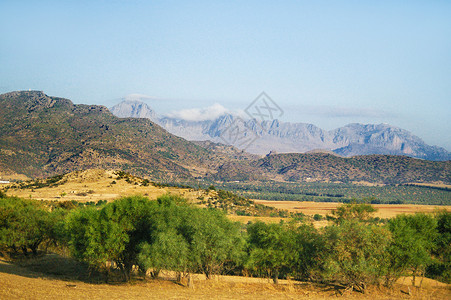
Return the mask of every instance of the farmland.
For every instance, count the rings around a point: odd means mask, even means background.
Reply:
[[[278,209],[284,209],[293,212],[302,213],[308,215],[312,215],[319,214],[325,216],[329,214],[342,204],[335,202],[310,202],[288,201],[279,201],[255,200],[255,203],[261,204],[274,207]],[[418,205],[408,204],[394,204],[390,205],[382,204],[376,204],[372,206],[377,209],[374,217],[385,218],[391,218],[400,214],[429,213],[439,210],[444,210],[451,211],[451,206]]]
[[[344,204],[336,202],[283,201],[248,199],[212,186],[204,189],[155,183],[120,171],[86,170],[40,180],[12,183],[3,189],[6,230],[28,230],[37,226],[8,226],[32,211],[37,211],[23,220],[45,224],[44,228],[54,228],[46,233],[30,231],[26,236],[32,240],[34,234],[44,234],[46,242],[39,247],[24,244],[34,254],[25,260],[17,251],[25,246],[15,247],[24,241],[14,234],[15,243],[3,238],[3,257],[0,263],[0,278],[7,288],[0,289],[0,298],[52,298],[63,295],[67,299],[77,299],[85,295],[95,298],[102,298],[113,292],[116,298],[142,298],[151,296],[155,298],[209,298],[213,294],[220,298],[244,299],[283,298],[289,297],[319,299],[339,295],[347,299],[384,299],[408,297],[412,299],[437,298],[449,298],[448,285],[428,278],[422,280],[421,288],[411,286],[410,274],[421,277],[427,269],[429,277],[447,281],[448,275],[427,268],[432,263],[428,258],[434,256],[436,266],[444,266],[447,258],[431,248],[441,220],[449,216],[443,211],[451,211],[451,205],[373,204],[374,214],[366,204]],[[356,251],[365,246],[375,261],[383,259],[396,259],[387,253],[398,247],[394,240],[410,236],[402,228],[390,227],[403,222],[415,222],[422,225],[423,233],[412,231],[416,238],[405,241],[416,244],[421,238],[420,251],[427,256],[418,264],[409,260],[409,266],[392,266],[398,275],[384,275],[395,281],[386,286],[363,285],[346,279],[346,264],[341,267],[335,265],[337,251],[342,248],[335,243],[354,246],[355,240],[347,241],[347,233],[350,229],[362,235],[374,236],[378,249],[365,239]],[[102,246],[111,241],[126,243],[136,233],[124,230],[128,226],[146,226],[160,223],[160,228],[139,244],[130,248],[118,244],[113,249],[135,249],[129,271],[121,273],[117,265],[128,263]],[[216,239],[225,239],[208,247],[232,256],[200,264],[188,254],[192,252],[202,257],[203,250],[190,242],[194,237],[202,243],[205,236]],[[383,276],[371,273],[370,269],[362,269],[362,281],[383,283]],[[156,266],[162,270],[156,276],[149,273],[146,277],[132,268],[137,263],[151,269]],[[89,248],[73,248],[73,245],[83,245],[87,241],[100,253],[92,256]],[[104,228],[102,224],[110,224],[111,228],[121,228],[121,240],[116,240],[117,235]],[[189,270],[190,277],[179,278],[180,264]],[[97,244],[98,240],[88,233],[96,230],[105,241]],[[153,253],[160,250],[163,260],[156,260]],[[364,293],[349,293],[348,286]],[[174,246],[160,248],[160,241]],[[105,263],[108,267],[106,284],[104,279]],[[189,205],[177,204],[183,197]],[[274,236],[269,240],[258,240],[267,235]],[[300,261],[309,263],[304,268],[296,261]],[[129,214],[143,217],[123,218]],[[132,223],[139,220],[150,220],[144,223]],[[354,209],[371,212],[371,216]],[[114,215],[124,209],[130,212]],[[216,226],[214,230],[205,230],[209,226]],[[436,191],[449,193],[441,187]],[[272,257],[276,252],[281,261]],[[411,188],[427,189],[423,187],[405,186]],[[218,209],[226,213],[222,218]],[[313,245],[308,241],[322,241]],[[172,247],[181,248],[173,253]],[[86,236],[79,236],[79,232],[85,232]],[[327,253],[326,258],[318,253]],[[379,272],[387,272],[383,267]],[[230,233],[215,235],[220,232]],[[233,236],[235,241],[228,240]]]
[[[415,204],[438,205],[451,205],[451,191],[449,185],[421,185],[417,184],[391,185],[360,183],[337,183],[315,182],[294,183],[282,182],[259,183],[237,182],[233,183],[222,183],[217,185],[225,189],[232,190],[245,197],[254,199],[271,200],[327,202],[346,202],[361,201],[373,204]]]

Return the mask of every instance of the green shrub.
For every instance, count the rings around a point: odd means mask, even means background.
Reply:
[[[409,271],[413,276],[413,283],[416,276],[424,274],[426,268],[428,264],[432,263],[431,253],[434,246],[434,242],[437,237],[437,221],[433,216],[419,213],[412,215],[399,215],[389,220],[388,225],[388,229],[392,232],[393,240],[388,249],[389,259],[387,264],[386,281],[386,285],[391,285],[402,275]]]
[[[367,284],[377,283],[384,272],[382,266],[386,256],[386,252],[391,240],[391,234],[387,229],[374,225],[367,224],[354,220],[347,220],[333,226],[326,227],[324,236],[326,243],[327,255],[324,261],[325,265],[325,270],[324,274],[327,280],[337,280],[350,288],[363,292],[365,291]]]
[[[40,244],[48,239],[48,233],[49,229],[52,225],[49,216],[50,214],[41,203],[36,201],[17,198],[4,198],[0,200],[0,245],[11,249],[14,251],[21,249],[26,256],[29,249],[36,255]]]
[[[315,221],[319,221],[323,219],[323,216],[319,214],[315,214],[313,217],[313,218]]]

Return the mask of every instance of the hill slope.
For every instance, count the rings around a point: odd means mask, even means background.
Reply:
[[[113,115],[104,106],[86,105],[74,105],[70,100],[47,96],[42,92],[29,91],[25,92],[13,92],[0,95],[0,176],[7,174],[23,174],[31,178],[51,176],[78,170],[97,168],[108,169],[120,169],[144,177],[148,177],[160,181],[189,181],[194,182],[195,178],[210,181],[290,181],[294,182],[313,181],[363,181],[383,183],[436,182],[451,183],[451,161],[441,162],[426,161],[402,156],[372,155],[346,158],[333,154],[318,152],[304,154],[294,153],[271,154],[261,158],[233,147],[209,142],[190,142],[169,133],[148,119],[142,118],[119,118]]]
[[[120,119],[111,114],[106,107],[90,105],[74,105],[70,100],[54,97],[50,97],[39,91],[28,91],[26,92],[13,92],[0,95],[0,170],[24,174],[30,177],[39,177],[96,167],[108,169],[119,168],[127,171],[132,170],[135,174],[165,179],[184,178],[192,177],[187,168],[191,165],[202,165],[209,157],[208,151],[181,138],[174,136],[147,119]]]
[[[268,155],[264,158],[255,161],[251,166],[257,174],[271,174],[275,177],[278,176],[282,180],[295,182],[316,181],[332,182],[337,181],[345,182],[360,181],[388,184],[396,184],[414,182],[438,182],[451,183],[451,161],[441,162],[437,162],[421,160],[404,156],[376,155],[354,156],[356,157],[346,158],[324,153],[320,153],[300,154],[291,153],[287,154],[276,154]]]

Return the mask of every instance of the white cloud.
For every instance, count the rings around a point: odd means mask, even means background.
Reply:
[[[186,109],[170,112],[172,113],[167,114],[168,117],[186,120],[189,121],[200,121],[213,120],[225,114],[243,115],[243,111],[233,111],[226,108],[220,104],[216,103],[214,105],[204,108],[198,108]]]
[[[136,101],[153,100],[159,100],[159,98],[143,94],[135,93],[131,93],[133,94],[129,94],[123,97],[122,99],[128,101]]]

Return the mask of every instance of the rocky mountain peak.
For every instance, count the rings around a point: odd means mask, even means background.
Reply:
[[[253,154],[263,155],[273,151],[281,153],[302,153],[320,148],[324,151],[332,151],[338,155],[347,156],[374,154],[381,154],[402,155],[431,160],[451,160],[451,153],[442,148],[428,145],[422,140],[408,131],[385,123],[379,124],[365,124],[353,123],[334,130],[326,131],[312,124],[283,122],[279,120],[261,121],[251,119],[236,124],[242,132],[245,127],[259,137],[251,144],[246,146],[246,151]],[[236,116],[229,114],[224,114],[213,120],[199,121],[189,121],[168,117],[160,118],[142,102],[136,102],[124,101],[111,109],[112,113],[120,117],[150,118],[171,133],[189,140],[203,141],[208,140],[220,143],[225,143],[221,137],[236,120]]]
[[[4,105],[12,106],[17,105],[29,112],[31,112],[43,109],[47,109],[52,108],[58,105],[72,106],[73,104],[71,101],[63,98],[51,97],[47,95],[42,91],[15,91],[1,95],[2,100],[8,102]]]
[[[134,100],[126,100],[114,106],[109,110],[118,117],[123,118],[129,117],[136,118],[146,118],[151,120],[155,122],[157,120],[157,116],[155,112],[145,103],[140,101]]]

